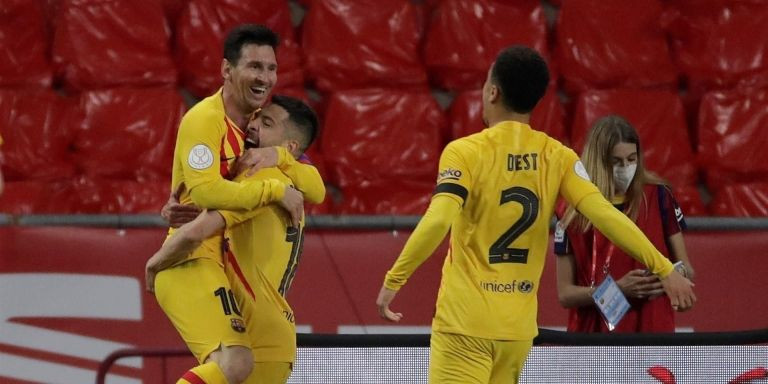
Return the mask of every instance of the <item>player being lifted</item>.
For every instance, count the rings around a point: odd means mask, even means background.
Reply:
[[[225,39],[221,71],[224,85],[219,91],[196,104],[183,116],[177,137],[172,177],[172,190],[179,192],[179,205],[172,199],[164,210],[164,216],[170,212],[184,212],[187,207],[194,218],[199,208],[245,210],[278,202],[290,215],[294,226],[298,226],[302,215],[304,198],[311,202],[321,202],[326,190],[315,167],[297,162],[284,148],[278,148],[281,171],[290,177],[297,189],[290,188],[282,181],[275,179],[232,181],[234,164],[242,156],[244,148],[244,128],[266,100],[277,80],[277,65],[275,52],[279,39],[274,32],[261,25],[242,25],[232,30]],[[167,269],[168,282],[155,290],[159,303],[200,363],[185,374],[180,382],[239,383],[246,379],[253,367],[253,356],[248,338],[244,334],[245,323],[242,316],[223,305],[222,296],[227,296],[231,288],[223,267],[221,235],[208,237],[201,245],[208,252],[195,252]],[[194,298],[194,306],[178,306],[176,298]],[[169,216],[172,226],[180,223],[178,214]]]

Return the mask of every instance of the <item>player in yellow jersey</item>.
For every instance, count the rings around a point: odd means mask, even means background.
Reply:
[[[516,383],[537,332],[537,293],[547,250],[550,219],[558,196],[562,196],[588,218],[615,243],[645,264],[662,279],[665,290],[678,310],[690,309],[695,300],[691,282],[675,272],[671,263],[659,253],[632,222],[606,201],[592,183],[577,155],[564,145],[529,126],[530,113],[545,92],[550,78],[546,64],[537,52],[527,47],[515,46],[502,51],[490,68],[483,89],[483,118],[488,128],[479,133],[455,140],[447,145],[441,156],[435,192],[429,207],[386,276],[377,300],[380,316],[392,321],[399,321],[403,314],[393,312],[389,307],[397,292],[421,263],[431,255],[450,229],[450,245],[444,264],[432,327],[429,375],[429,383]]]
[[[239,311],[244,319],[254,356],[255,366],[245,383],[285,383],[289,377],[296,352],[294,319],[292,310],[284,298],[296,273],[302,248],[303,222],[296,228],[285,211],[273,205],[246,211],[207,211],[190,223],[183,225],[152,258],[151,263],[169,265],[191,253],[208,252],[206,248],[195,248],[207,237],[225,228],[228,245],[225,255],[226,269],[235,299],[229,302],[232,312]],[[248,128],[249,141],[253,135],[260,146],[279,146],[295,157],[299,157],[313,141],[317,128],[317,119],[313,111],[299,100],[283,96],[274,96],[270,105],[265,107]],[[290,184],[291,180],[276,167],[259,170],[249,177],[246,173],[239,174],[235,180],[258,180],[274,178]],[[157,277],[158,290],[165,279],[162,271]],[[147,281],[150,285],[153,279],[150,271]]]
[[[172,190],[180,191],[178,208],[193,204],[199,207],[213,209],[250,209],[276,202],[288,211],[296,224],[300,222],[304,197],[309,201],[322,201],[326,190],[315,167],[299,163],[285,155],[281,170],[293,178],[297,191],[278,179],[231,181],[232,169],[244,150],[244,128],[267,98],[277,79],[277,64],[275,55],[278,39],[275,33],[261,25],[242,25],[230,32],[225,40],[221,71],[224,82],[220,90],[192,107],[182,119],[177,138],[172,177]],[[155,291],[159,303],[201,364],[184,374],[181,382],[240,383],[248,376],[253,366],[250,342],[246,336],[244,319],[235,309],[221,254],[221,233],[205,240],[201,246],[206,251],[192,254],[164,271]]]

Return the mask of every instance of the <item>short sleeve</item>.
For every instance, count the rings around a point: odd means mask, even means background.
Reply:
[[[683,212],[668,186],[663,185],[659,185],[660,209],[662,214],[663,226],[666,238],[681,232],[687,228]]]
[[[565,229],[562,225],[560,221],[558,221],[555,226],[554,237],[554,254],[559,256],[573,254],[567,233]]]
[[[435,187],[434,195],[444,194],[456,200],[462,205],[466,202],[472,185],[471,162],[468,158],[471,157],[470,147],[461,141],[455,141],[448,144],[442,152],[439,164],[436,189]]]

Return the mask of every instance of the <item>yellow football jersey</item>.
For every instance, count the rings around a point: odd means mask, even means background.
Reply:
[[[578,157],[573,151],[545,134],[519,122],[506,121],[473,135],[454,141],[447,146],[441,156],[435,195],[446,194],[464,204],[459,216],[452,224],[449,251],[444,263],[433,325],[433,330],[491,339],[518,340],[532,339],[537,333],[537,291],[547,252],[550,220],[559,194],[575,205],[586,195],[599,192],[591,182]]]
[[[239,259],[248,259],[243,261],[244,271],[257,268],[262,271],[272,285],[278,291],[284,296],[287,292],[295,276],[303,244],[303,228],[304,222],[302,217],[301,228],[294,228],[290,226],[290,218],[285,210],[277,205],[273,204],[267,206],[248,211],[220,211],[227,224],[227,231],[226,235],[230,240],[230,247]],[[261,169],[247,179],[277,179],[288,185],[293,185],[292,180],[276,168]],[[241,175],[234,180],[240,180],[245,177]]]
[[[227,266],[236,270],[228,270],[228,275],[236,277],[238,281],[255,301],[257,305],[257,316],[264,317],[260,329],[256,331],[259,337],[259,343],[253,347],[260,361],[292,361],[295,354],[295,328],[293,312],[284,297],[290,287],[298,266],[302,248],[303,236],[303,218],[299,229],[291,227],[289,215],[280,207],[274,204],[248,211],[219,211],[227,224],[225,236],[228,240],[228,246],[233,259],[227,259]],[[292,185],[291,179],[276,168],[266,168],[258,171],[247,179],[279,179],[287,185]],[[276,310],[283,315],[280,320],[273,318],[268,321],[262,312],[264,303],[269,304],[270,310]],[[246,178],[241,174],[234,180],[240,180]]]
[[[246,209],[263,205],[281,198],[284,189],[272,180],[254,182],[236,183],[229,180],[231,168],[244,149],[244,131],[226,116],[221,89],[218,92],[202,100],[189,110],[182,119],[178,133],[174,155],[172,178],[173,191],[183,182],[186,188],[180,197],[181,204],[194,203],[202,207],[213,209]],[[213,236],[205,241],[189,258],[206,257],[221,261],[221,236]],[[195,201],[189,192],[195,188]],[[174,230],[170,228],[169,235]]]

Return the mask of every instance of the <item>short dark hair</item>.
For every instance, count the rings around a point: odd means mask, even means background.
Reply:
[[[537,51],[525,46],[515,45],[502,50],[496,58],[491,74],[491,81],[501,89],[502,103],[509,109],[518,113],[530,113],[545,93],[550,79],[547,64]]]
[[[317,116],[314,110],[308,105],[299,99],[283,95],[273,95],[271,99],[271,103],[279,106],[286,110],[289,116],[288,118],[294,125],[299,136],[300,145],[300,149],[302,153],[311,145],[316,138],[319,124]]]
[[[276,52],[279,42],[279,35],[264,25],[252,24],[243,24],[232,29],[228,34],[224,42],[223,57],[233,65],[236,65],[240,58],[242,47],[249,44],[264,45],[270,45]]]

